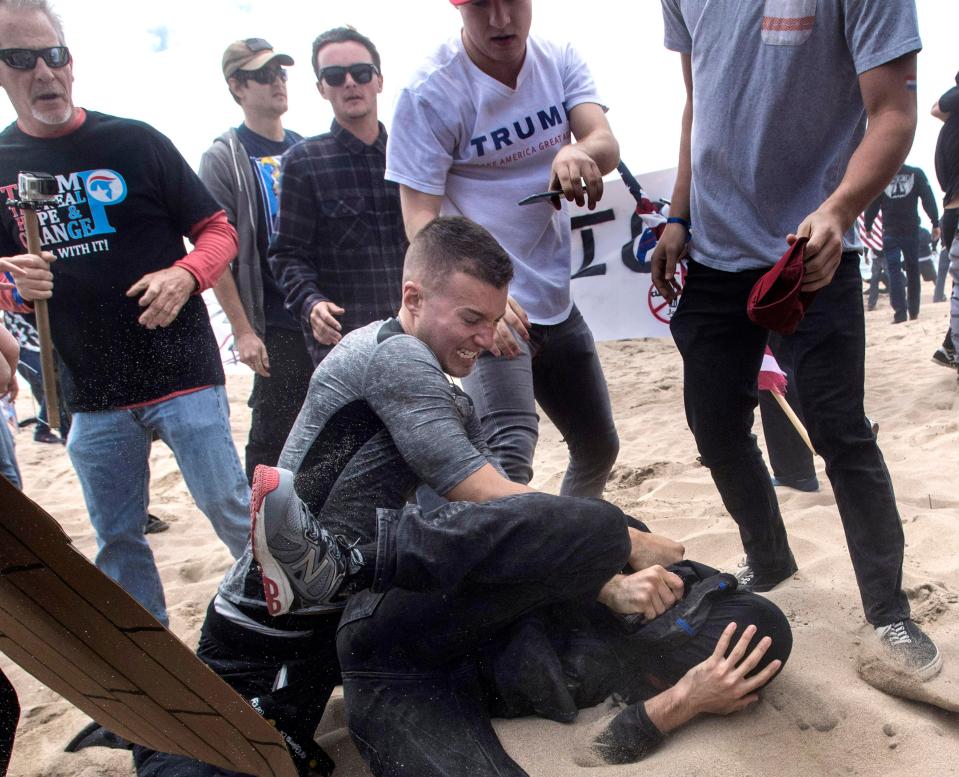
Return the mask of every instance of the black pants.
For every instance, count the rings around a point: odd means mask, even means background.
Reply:
[[[776,400],[769,391],[759,391],[759,406],[769,462],[775,477],[788,481],[808,480],[816,476],[813,455]],[[805,422],[795,374],[795,368],[792,362],[793,349],[783,342],[789,338],[770,332],[768,344],[779,365],[786,375],[788,386],[785,399],[805,427]]]
[[[291,737],[309,754],[320,760],[327,758],[313,742],[313,736],[334,687],[341,682],[334,642],[339,615],[312,616],[286,625],[303,632],[301,636],[279,637],[259,634],[240,626],[217,613],[212,602],[207,611],[197,652],[198,657],[265,716],[275,721],[277,729]],[[237,773],[179,755],[158,752],[135,744],[132,750],[137,777],[243,777]],[[304,764],[294,760],[302,775],[310,772]]]
[[[6,775],[10,759],[20,712],[17,694],[4,673],[0,670],[0,777]]]
[[[909,617],[909,606],[901,587],[904,539],[890,476],[863,409],[865,339],[859,255],[846,253],[831,283],[817,294],[797,332],[783,341],[789,352],[783,358],[792,362],[810,437],[817,452],[824,458],[842,521],[867,620],[874,625],[885,625]],[[758,400],[757,376],[767,338],[767,331],[753,324],[746,315],[746,302],[750,289],[763,271],[721,272],[692,261],[680,301],[671,321],[671,331],[684,362],[684,397],[687,419],[705,466],[709,468],[728,512],[737,523],[748,560],[760,572],[775,572],[789,566],[792,556],[774,491],[751,429]]]
[[[313,370],[313,364],[300,331],[275,327],[266,329],[265,342],[270,363],[270,378],[255,375],[248,406],[252,409],[251,425],[245,452],[245,465],[248,481],[252,482],[253,473],[257,464],[275,466],[291,428],[304,402]]]
[[[896,321],[903,321],[907,318],[914,319],[918,316],[921,293],[921,279],[919,265],[919,231],[908,235],[897,235],[886,232],[883,238],[883,252],[885,259],[888,278],[890,305],[893,307]],[[905,273],[905,286],[903,280],[903,269]]]
[[[564,625],[583,621],[572,613],[598,610],[606,615],[607,624],[619,623],[593,602],[599,590],[625,563],[629,550],[625,515],[603,501],[528,494],[481,505],[450,504],[424,516],[415,506],[404,510],[380,547],[388,557],[396,551],[390,588],[385,593],[361,592],[350,599],[337,638],[349,727],[354,741],[376,777],[519,777],[526,774],[503,750],[491,726],[485,701],[491,689],[481,681],[477,666],[487,642],[520,621],[544,610]],[[644,656],[661,676],[672,682],[711,652],[731,613],[724,612],[688,649],[664,657]],[[774,605],[750,594],[734,594],[739,619],[769,628],[787,656],[791,641],[785,618]],[[603,627],[588,619],[606,651],[590,651],[590,669],[583,673],[587,684],[597,676],[619,676],[621,646],[629,642],[629,636],[605,640]],[[517,662],[518,671],[536,674],[543,651],[527,651],[530,663]],[[611,688],[587,695],[594,705]],[[568,628],[565,645],[576,629]]]

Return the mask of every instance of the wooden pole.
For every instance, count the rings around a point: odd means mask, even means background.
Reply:
[[[817,454],[812,444],[807,431],[802,423],[791,407],[788,404],[784,396],[776,391],[769,392],[773,395],[780,406],[813,455]]]
[[[48,425],[52,428],[59,429],[61,425],[59,409],[58,386],[49,318],[47,300],[36,300],[33,302],[39,339],[43,390],[44,390]],[[25,207],[22,212],[27,240],[28,252],[39,256],[41,252],[38,218],[35,211]]]

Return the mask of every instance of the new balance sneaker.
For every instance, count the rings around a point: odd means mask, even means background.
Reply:
[[[876,627],[875,631],[882,645],[902,667],[922,681],[928,680],[938,674],[942,666],[942,659],[936,644],[911,620],[903,620],[884,626]]]
[[[339,603],[337,597],[346,578],[360,570],[363,565],[362,555],[354,546],[323,528],[295,493],[293,472],[259,464],[254,471],[251,499],[251,534],[253,554],[261,572],[267,606],[271,615],[276,616],[289,612],[295,599],[300,606],[313,606]]]
[[[740,590],[758,593],[768,592],[793,575],[799,569],[793,560],[789,567],[779,571],[758,573],[746,558],[738,564],[739,570],[735,575]]]
[[[950,351],[940,345],[932,356],[932,361],[937,364],[949,368],[956,368],[957,364],[955,351]]]

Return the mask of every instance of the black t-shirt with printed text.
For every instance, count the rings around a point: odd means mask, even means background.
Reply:
[[[150,330],[137,322],[143,311],[136,297],[126,297],[126,291],[145,274],[168,268],[187,253],[183,239],[195,225],[221,210],[168,138],[144,123],[89,111],[82,126],[67,136],[49,139],[31,138],[13,124],[0,133],[0,195],[4,204],[17,197],[18,171],[41,171],[56,176],[59,188],[58,206],[39,212],[42,248],[55,254],[53,295],[49,302],[52,338],[64,365],[61,382],[70,411],[97,411],[151,401],[183,390],[224,383],[224,374],[205,305],[199,294],[190,297],[170,326]],[[24,253],[26,243],[18,210],[0,206],[0,257]]]

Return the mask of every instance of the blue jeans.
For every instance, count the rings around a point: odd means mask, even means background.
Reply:
[[[907,316],[912,320],[918,316],[921,292],[921,279],[918,261],[919,253],[919,240],[918,233],[909,236],[885,234],[883,238],[883,250],[886,262],[889,289],[890,303],[893,308],[896,321],[905,321]],[[902,269],[904,266],[906,280],[904,289]]]
[[[22,481],[15,454],[15,446],[12,433],[4,417],[0,414],[0,475],[4,476],[18,489],[22,489]]]
[[[537,402],[562,435],[569,449],[570,461],[559,493],[566,496],[601,496],[619,449],[619,441],[613,420],[608,391],[591,332],[575,306],[566,320],[556,325],[532,325],[528,344],[517,337],[521,353],[512,360],[483,353],[471,374],[463,379],[463,386],[474,402],[492,454],[509,479],[524,484],[531,481],[533,456],[538,438]]]
[[[959,352],[959,233],[958,231],[951,244],[950,253],[950,273],[953,283],[951,295],[950,312],[950,328],[953,346],[953,349]]]
[[[946,301],[945,286],[949,271],[950,260],[949,256],[950,248],[956,232],[957,222],[959,222],[959,208],[944,209],[940,222],[941,232],[941,248],[933,301]]]
[[[792,364],[811,441],[826,463],[826,472],[833,487],[868,622],[882,626],[909,617],[909,605],[901,588],[904,539],[890,476],[863,409],[865,340],[859,255],[846,253],[831,283],[818,293],[795,334],[782,339],[783,360]],[[791,566],[792,556],[776,497],[751,429],[758,400],[757,376],[768,332],[752,323],[745,314],[749,290],[763,271],[719,272],[691,260],[684,291],[671,321],[671,331],[684,362],[684,397],[687,418],[705,466],[709,468],[726,508],[738,525],[748,560],[758,572],[773,574]]]
[[[242,554],[249,534],[249,490],[230,432],[227,397],[223,386],[214,386],[141,408],[74,413],[67,449],[79,479],[99,547],[95,564],[164,624],[168,622],[162,585],[150,547],[144,535],[149,497],[149,457],[153,432],[172,449],[186,484],[199,509],[209,518],[217,534],[236,559]]]

